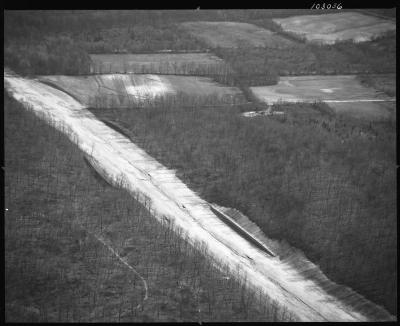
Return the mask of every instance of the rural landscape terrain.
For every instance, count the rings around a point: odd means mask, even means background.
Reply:
[[[4,10],[4,20],[5,322],[198,322],[397,321],[396,46],[396,8],[390,9],[295,10],[291,9],[223,10]]]

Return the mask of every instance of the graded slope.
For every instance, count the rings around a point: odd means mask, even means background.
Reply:
[[[238,275],[246,277],[248,286],[262,295],[267,295],[285,307],[301,321],[348,321],[393,320],[394,318],[383,309],[360,297],[360,309],[354,309],[329,294],[320,286],[311,280],[307,279],[286,262],[265,254],[235,232],[212,212],[208,204],[185,186],[175,175],[174,171],[168,170],[132,142],[98,120],[78,102],[65,93],[37,81],[9,75],[5,71],[5,88],[15,99],[30,106],[34,112],[53,122],[55,126],[67,134],[84,152],[88,153],[107,174],[106,177],[114,181],[120,181],[120,185],[127,189],[149,208],[157,219],[169,219],[186,232],[191,243],[198,241],[207,245],[210,253],[216,260],[216,264],[228,266],[231,271],[237,271]],[[367,308],[378,311],[375,318],[369,318],[361,311]]]
[[[390,97],[383,93],[372,88],[362,85],[355,75],[348,75],[344,76],[337,75],[333,76],[309,76],[281,77],[278,85],[251,87],[251,91],[261,100],[270,104],[281,102],[312,102],[321,101],[325,102],[330,106],[338,113],[346,113],[361,118],[376,119],[387,118],[393,113],[395,101],[395,98]]]
[[[304,37],[309,41],[331,44],[338,41],[349,40],[353,40],[356,42],[361,42],[370,40],[387,32],[396,30],[396,23],[391,20],[382,19],[374,16],[366,15],[356,12],[345,12],[341,13],[316,15],[306,15],[294,16],[286,18],[276,19],[272,19],[277,23],[287,32],[290,32]]]

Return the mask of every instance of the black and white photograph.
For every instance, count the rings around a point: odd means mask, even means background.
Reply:
[[[358,8],[337,2],[316,2],[304,9],[201,9],[4,9],[4,156],[3,160],[4,200],[4,322],[9,323],[101,323],[320,322],[397,322],[397,188],[396,133],[396,7]]]

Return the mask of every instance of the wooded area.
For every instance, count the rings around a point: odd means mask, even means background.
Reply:
[[[179,177],[206,200],[242,211],[270,237],[285,240],[299,248],[334,281],[347,285],[376,303],[384,305],[391,313],[397,314],[397,255],[395,113],[387,120],[371,122],[337,114],[325,103],[272,105],[272,110],[284,111],[282,116],[261,116],[251,120],[242,116],[241,112],[267,108],[249,90],[249,86],[276,84],[282,75],[358,74],[362,83],[392,96],[396,95],[395,86],[370,74],[396,73],[396,35],[392,32],[368,42],[357,43],[347,41],[329,45],[309,44],[297,36],[284,32],[271,18],[298,15],[300,10],[278,10],[68,11],[4,11],[4,65],[22,75],[85,75],[112,72],[112,65],[93,64],[89,53],[145,53],[159,51],[211,51],[224,61],[220,64],[134,65],[123,67],[139,73],[193,75],[208,76],[223,84],[239,87],[245,95],[221,98],[216,95],[194,96],[181,93],[137,100],[124,93],[89,97],[88,103],[93,113],[111,126],[116,126],[165,166],[176,170]],[[215,270],[204,245],[193,248],[167,223],[158,223],[137,201],[124,191],[108,186],[94,175],[83,159],[82,152],[63,135],[5,95],[5,252],[6,300],[5,315],[7,321],[63,322],[96,321],[287,321],[293,318],[272,301],[264,300],[263,294],[249,292],[244,281],[228,278],[228,272]],[[245,41],[237,48],[210,48],[203,42],[191,36],[180,26],[181,22],[198,20],[247,22],[270,30],[293,41],[293,46],[285,49],[266,47],[250,47]],[[144,291],[140,278],[129,273],[126,267],[95,235],[102,237],[147,280],[150,297],[143,303]],[[111,108],[117,102],[126,103],[129,109]],[[314,10],[306,14],[320,14]]]
[[[84,162],[82,152],[61,133],[5,95],[5,209],[5,321],[10,322],[78,322],[223,321],[289,321],[292,317],[264,294],[251,292],[246,288],[246,280],[232,277],[233,272],[226,269],[217,270],[204,244],[190,246],[183,233],[167,220],[160,224],[149,212],[149,202],[145,208],[124,190],[108,186],[104,181],[97,179],[91,170]],[[135,271],[130,270],[107,246],[112,247]],[[146,281],[148,293],[143,284],[142,279]]]
[[[239,109],[223,108],[205,110],[175,106],[175,110],[170,111],[160,107],[143,110],[93,110],[95,114],[129,130],[132,140],[169,168],[176,169],[179,177],[208,201],[239,209],[257,223],[268,236],[286,240],[294,246],[302,249],[334,281],[348,285],[377,303],[384,304],[391,312],[396,312],[397,256],[396,243],[395,120],[383,122],[368,122],[333,114],[326,104],[315,104],[275,105],[273,109],[286,112],[285,116],[276,118],[264,117],[250,120],[239,115]]]

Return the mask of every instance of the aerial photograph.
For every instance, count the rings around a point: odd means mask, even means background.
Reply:
[[[340,3],[315,3],[307,9],[212,9],[59,10],[4,9],[4,99],[3,216],[4,292],[3,323],[89,323],[330,322],[397,322],[397,194],[396,131],[396,8],[351,9]]]

